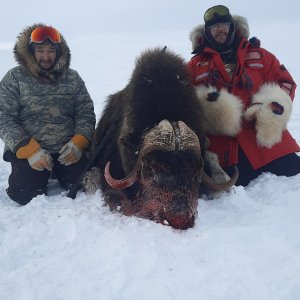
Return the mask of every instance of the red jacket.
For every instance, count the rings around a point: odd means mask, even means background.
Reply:
[[[226,70],[219,53],[208,47],[204,47],[201,52],[192,58],[188,64],[188,68],[192,76],[195,85],[213,85],[219,90],[222,88],[226,88],[228,92],[239,97],[243,103],[245,110],[250,106],[252,97],[264,83],[273,82],[277,84],[289,94],[292,100],[294,98],[296,85],[292,77],[282,64],[281,65],[274,55],[259,46],[256,39],[250,42],[245,38],[241,38],[237,52],[237,59],[235,71],[231,79]],[[209,136],[211,143],[209,150],[218,154],[221,166],[226,167],[238,163],[238,144],[242,148],[254,169],[257,169],[280,157],[291,153],[300,151],[300,148],[289,132],[284,129],[281,141],[270,148],[259,146],[256,140],[256,136],[255,121],[249,122],[242,119],[242,128],[238,134],[234,137],[218,135],[213,135]]]

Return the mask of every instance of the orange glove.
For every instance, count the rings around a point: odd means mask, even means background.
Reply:
[[[68,143],[63,146],[59,152],[60,156],[59,155],[58,161],[66,166],[68,166],[79,161],[81,159],[82,153],[88,146],[89,144],[88,140],[83,136],[81,135],[75,135]]]
[[[32,155],[41,148],[38,142],[33,138],[31,138],[28,144],[24,146],[20,147],[16,153],[16,157],[20,159],[26,159],[30,157]]]

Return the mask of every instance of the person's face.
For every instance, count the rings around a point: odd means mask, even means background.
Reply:
[[[56,58],[56,49],[54,45],[50,44],[39,44],[35,46],[34,56],[38,64],[42,69],[47,70],[51,69],[54,65]]]
[[[226,42],[227,36],[229,32],[230,27],[230,23],[217,23],[209,27],[211,34],[216,41],[216,42],[222,44]]]

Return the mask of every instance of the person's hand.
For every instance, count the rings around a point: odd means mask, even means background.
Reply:
[[[263,106],[263,103],[259,102],[254,102],[256,103],[252,103],[247,109],[244,114],[244,118],[248,121],[256,120],[257,116],[261,110]]]
[[[60,156],[59,155],[58,161],[62,164],[66,166],[68,166],[79,161],[82,155],[82,151],[71,141],[69,142],[63,146],[59,152]]]
[[[284,114],[285,110],[283,106],[276,101],[274,101],[267,103],[255,102],[245,111],[244,116],[246,120],[250,121],[255,120],[256,137],[258,145],[264,147],[270,148],[277,143],[281,141],[282,135],[282,131],[286,129],[288,118]]]
[[[282,140],[282,132],[286,130],[292,109],[292,99],[277,83],[264,83],[256,93],[252,95],[252,103],[243,114],[246,121],[255,121],[256,137],[257,144],[262,147],[270,148]]]
[[[214,135],[236,136],[241,130],[242,121],[242,116],[244,111],[244,107],[243,100],[237,96],[229,92],[226,88],[222,88],[219,90],[214,86],[197,85],[195,88],[197,99],[201,108],[203,114],[203,118],[204,130],[207,134]]]
[[[259,114],[263,111],[265,110],[268,111],[273,111],[271,112],[277,115],[282,115],[284,112],[284,108],[282,105],[275,101],[274,101],[267,104],[262,104],[264,103],[258,102],[252,103],[246,111],[245,114],[245,116],[248,121],[256,119]]]
[[[51,171],[53,166],[53,163],[51,155],[44,149],[40,148],[40,149],[27,159],[29,164],[30,165],[32,169],[34,169],[38,171],[42,171],[46,169],[49,171]]]

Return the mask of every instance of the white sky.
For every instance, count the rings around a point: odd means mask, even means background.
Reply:
[[[286,66],[296,82],[300,87],[300,69],[298,49],[300,49],[300,39],[294,38],[300,30],[300,2],[296,0],[276,1],[267,0],[239,1],[207,1],[157,0],[149,1],[135,0],[101,1],[97,0],[73,1],[52,0],[48,2],[32,0],[23,1],[13,0],[3,0],[0,22],[1,33],[0,38],[0,79],[8,70],[7,65],[13,67],[15,63],[11,50],[19,33],[26,27],[35,23],[40,22],[56,27],[62,33],[70,47],[72,55],[71,67],[77,70],[84,78],[94,101],[102,101],[108,95],[123,87],[130,76],[132,71],[134,60],[145,48],[167,45],[170,49],[181,55],[188,61],[191,57],[191,44],[189,40],[189,33],[194,26],[203,23],[203,14],[211,6],[221,4],[228,6],[233,15],[240,15],[247,18],[250,30],[250,36],[257,36],[261,41],[262,47],[275,54],[280,61]],[[116,77],[110,78],[114,72],[108,72],[107,67],[115,71],[118,66],[118,79],[116,83]],[[300,111],[300,102],[297,95],[294,109]],[[112,83],[113,79],[115,82],[113,91],[106,82]],[[90,63],[91,69],[85,65]]]
[[[299,1],[295,0],[277,1],[265,0],[261,1],[257,0],[249,1],[210,1],[155,0],[149,1],[137,0],[101,1],[97,0],[75,1],[65,1],[59,0],[43,1],[29,0],[25,1],[13,0],[2,0],[0,24],[1,32],[0,41],[13,41],[20,30],[24,27],[36,22],[44,22],[58,27],[64,35],[69,36],[85,33],[121,32],[126,31],[151,31],[163,28],[168,29],[189,29],[203,20],[203,14],[207,8],[217,4],[223,4],[228,6],[233,14],[237,14],[247,17],[250,25],[269,23],[294,24],[299,23],[299,12],[300,6]]]

